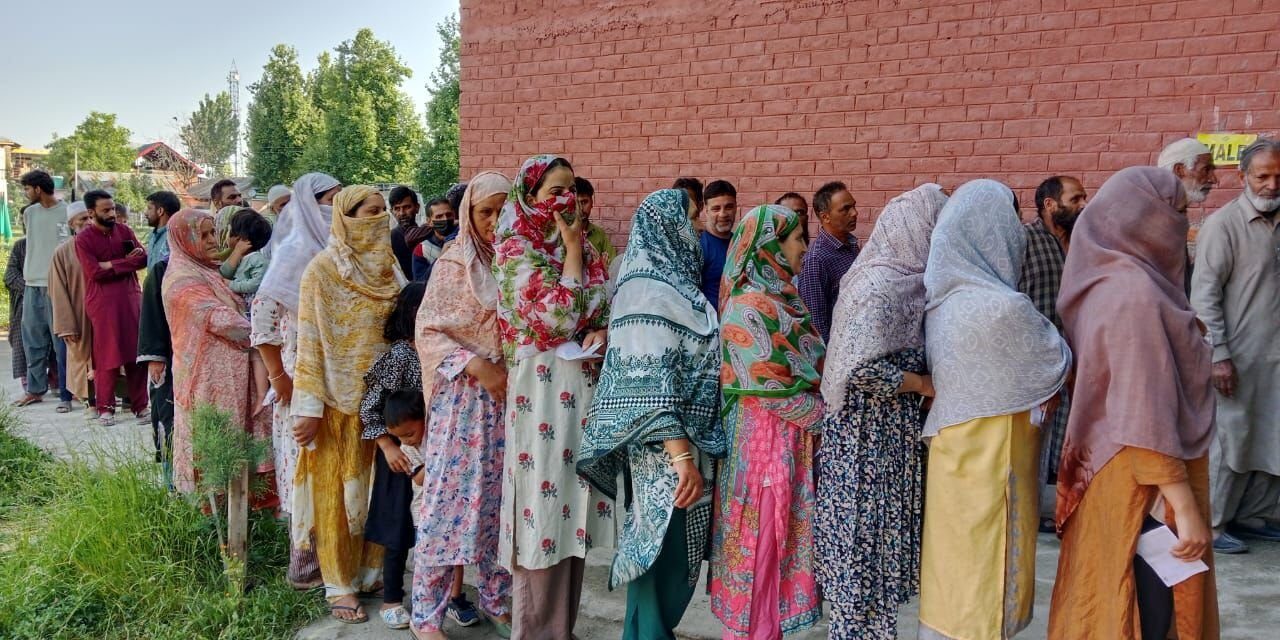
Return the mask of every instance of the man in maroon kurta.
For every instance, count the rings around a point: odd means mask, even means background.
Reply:
[[[108,426],[114,423],[115,388],[120,372],[124,368],[131,409],[140,420],[147,418],[146,369],[136,363],[140,313],[141,293],[136,272],[146,267],[147,257],[145,251],[130,228],[117,222],[114,202],[108,192],[97,190],[85,193],[84,202],[91,213],[91,224],[75,237],[76,251],[86,279],[85,302],[94,333],[93,352],[94,380],[97,409],[101,423]]]

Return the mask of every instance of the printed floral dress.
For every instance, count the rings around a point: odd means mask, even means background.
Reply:
[[[560,361],[552,350],[518,362],[508,378],[507,441],[503,490],[503,514],[503,532],[500,557],[526,569],[546,569],[569,557],[584,557],[592,546],[613,547],[616,527],[613,501],[594,491],[576,472],[576,458],[593,392],[595,374],[591,363]]]
[[[435,372],[433,389],[428,397],[428,421],[423,443],[418,447],[425,464],[416,562],[423,567],[474,565],[497,554],[504,450],[503,403],[501,399],[495,402],[473,376],[462,374],[474,354],[459,348],[445,359]]]
[[[297,342],[296,326],[287,308],[268,297],[255,296],[250,309],[250,321],[251,325],[250,342],[252,346],[274,345],[279,347],[284,370],[288,376],[293,377],[296,358]],[[293,421],[290,404],[276,399],[272,406],[272,449],[274,457],[276,490],[280,499],[281,511],[292,514],[292,493],[299,448],[292,431]]]
[[[919,586],[923,491],[922,476],[923,450],[920,438],[923,416],[919,394],[897,394],[905,371],[925,373],[926,365],[923,349],[912,348],[867,362],[849,374],[845,402],[840,412],[826,419],[821,444],[815,535],[817,576],[827,600],[833,604],[830,638],[895,638],[897,608],[917,593]]]

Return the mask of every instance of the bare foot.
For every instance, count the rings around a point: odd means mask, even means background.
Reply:
[[[414,637],[418,640],[448,640],[448,637],[441,631],[419,631],[411,627],[411,631]]]

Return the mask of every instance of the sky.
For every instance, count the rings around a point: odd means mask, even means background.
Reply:
[[[179,122],[186,119],[204,95],[226,90],[233,60],[240,73],[240,103],[242,120],[252,95],[248,88],[259,78],[272,46],[283,43],[295,46],[304,73],[315,66],[316,55],[350,39],[363,27],[370,27],[379,39],[390,43],[414,74],[402,86],[422,116],[428,95],[425,86],[437,65],[440,45],[435,26],[458,11],[458,0],[220,0],[210,3],[128,0],[115,4],[77,0],[6,3],[2,73],[5,97],[0,100],[0,137],[10,138],[27,147],[44,148],[55,134],[70,135],[87,114],[93,110],[117,114],[119,123],[131,130],[134,144],[161,140],[177,145]]]

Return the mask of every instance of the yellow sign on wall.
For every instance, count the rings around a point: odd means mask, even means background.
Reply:
[[[1238,164],[1240,153],[1257,139],[1257,134],[1209,133],[1199,133],[1196,138],[1211,149],[1215,165],[1221,166]]]

